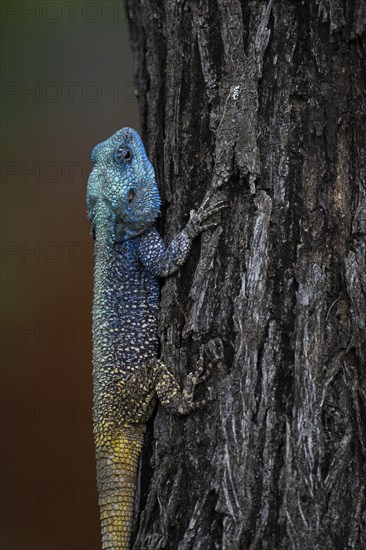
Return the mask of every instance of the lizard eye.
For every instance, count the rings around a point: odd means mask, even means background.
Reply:
[[[123,164],[130,163],[132,159],[132,152],[127,146],[123,145],[121,145],[116,149],[114,157],[116,162],[120,164]]]
[[[128,192],[127,197],[128,202],[131,203],[134,198],[136,194],[135,190],[131,188]]]

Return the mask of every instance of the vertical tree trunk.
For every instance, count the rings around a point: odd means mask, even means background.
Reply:
[[[167,241],[186,223],[190,209],[198,206],[209,188],[225,193],[230,203],[221,226],[198,237],[186,266],[163,284],[161,322],[162,357],[173,372],[182,376],[195,367],[200,347],[215,338],[222,343],[222,359],[208,382],[216,398],[211,405],[185,418],[174,418],[160,407],[149,429],[151,440],[145,453],[135,549],[228,549],[366,549],[365,490],[365,398],[366,392],[365,345],[366,305],[365,301],[366,145],[365,33],[366,5],[363,0],[272,1],[268,0],[127,0],[138,92],[147,146],[156,168],[165,207],[162,228]],[[203,396],[208,389],[201,386],[198,393]]]

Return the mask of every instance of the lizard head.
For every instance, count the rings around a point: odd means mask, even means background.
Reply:
[[[154,222],[159,214],[161,201],[153,168],[146,154],[144,146],[140,137],[136,131],[130,128],[123,128],[115,133],[112,137],[99,144],[93,149],[91,157],[93,169],[89,177],[87,196],[88,216],[93,225],[93,233],[96,239],[102,238],[107,239],[110,243],[123,241],[140,234],[150,227]]]

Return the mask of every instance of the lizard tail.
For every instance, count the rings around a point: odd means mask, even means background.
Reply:
[[[98,487],[100,514],[101,520],[102,546],[103,550],[129,550],[133,524],[133,517],[138,468],[144,433],[144,424],[130,424],[121,426],[118,430],[104,430],[96,436],[97,481]]]

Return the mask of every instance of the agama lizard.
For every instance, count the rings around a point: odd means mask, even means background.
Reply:
[[[138,133],[131,128],[123,128],[94,148],[91,158],[94,166],[88,181],[87,203],[95,244],[94,298],[93,305],[93,375],[94,393],[93,416],[96,451],[97,475],[103,550],[124,550],[129,548],[133,521],[133,511],[139,459],[143,441],[145,426],[158,399],[171,413],[187,414],[203,403],[193,401],[194,386],[204,377],[202,357],[195,372],[188,374],[182,390],[174,377],[158,357],[158,334],[157,319],[159,299],[159,278],[172,274],[183,264],[189,253],[192,239],[202,231],[215,224],[207,220],[226,205],[222,200],[211,201],[207,199],[197,211],[192,211],[187,225],[173,240],[167,249],[153,225],[159,213],[161,202],[154,171]]]

